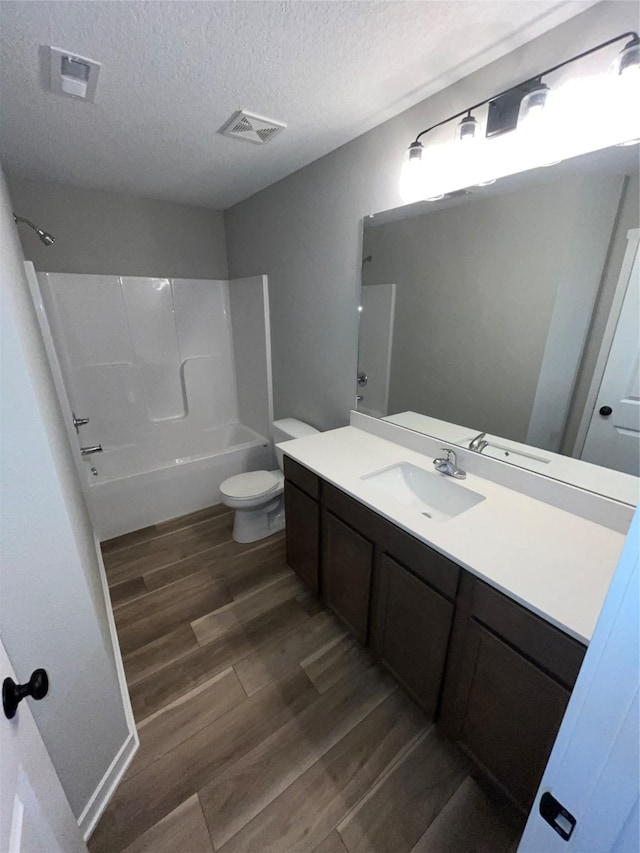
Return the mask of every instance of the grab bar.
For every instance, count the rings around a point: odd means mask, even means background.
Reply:
[[[99,444],[94,446],[82,447],[80,449],[81,454],[84,456],[96,453],[103,452],[103,447]]]

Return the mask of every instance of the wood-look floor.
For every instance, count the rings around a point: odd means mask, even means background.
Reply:
[[[467,762],[342,627],[302,585],[286,565],[283,534],[249,545],[238,545],[231,538],[232,515],[223,507],[215,507],[102,544],[117,626],[141,747],[90,841],[90,853],[267,853],[445,853],[514,853],[521,827],[517,818],[475,779]]]

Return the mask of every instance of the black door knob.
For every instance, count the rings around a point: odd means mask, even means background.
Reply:
[[[600,415],[607,417],[611,415],[613,410],[610,406],[602,406],[599,410]]]
[[[4,680],[2,687],[2,699],[3,709],[6,717],[10,719],[14,717],[19,703],[29,695],[36,700],[44,698],[47,694],[49,685],[47,673],[44,669],[36,669],[32,674],[28,683],[21,685],[15,683],[13,679],[9,677]]]

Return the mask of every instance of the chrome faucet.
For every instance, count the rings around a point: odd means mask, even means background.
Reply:
[[[455,451],[445,448],[441,448],[445,454],[445,458],[437,458],[433,460],[433,464],[437,471],[445,475],[450,476],[456,479],[466,479],[466,472],[457,467],[457,459]]]
[[[469,444],[469,449],[481,453],[488,444],[489,442],[484,439],[486,432],[481,432],[473,438]]]

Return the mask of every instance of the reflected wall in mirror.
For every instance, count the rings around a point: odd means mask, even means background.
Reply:
[[[638,147],[608,149],[471,189],[437,202],[421,202],[369,217],[364,221],[359,374],[366,374],[366,384],[358,386],[359,410],[467,447],[474,435],[486,431],[484,453],[565,479],[558,462],[558,454],[577,458],[638,477],[640,464],[639,319],[638,230],[639,226]]]

